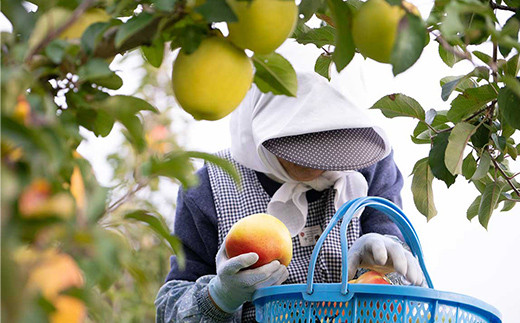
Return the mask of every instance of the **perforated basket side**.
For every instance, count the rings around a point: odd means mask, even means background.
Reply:
[[[307,301],[299,294],[280,295],[267,298],[256,303],[256,317],[259,322],[280,323],[328,322],[341,323],[351,322],[356,323],[480,323],[492,323],[497,322],[494,316],[461,303],[455,303],[447,301],[441,301],[433,299],[379,294],[358,294],[348,301]]]

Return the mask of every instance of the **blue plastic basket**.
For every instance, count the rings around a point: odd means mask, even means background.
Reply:
[[[475,298],[459,294],[439,291],[435,290],[425,266],[419,239],[409,220],[397,206],[386,199],[375,197],[365,197],[346,202],[335,214],[319,239],[312,253],[308,271],[307,284],[293,284],[274,286],[260,289],[252,296],[256,309],[256,318],[258,322],[324,322],[381,323],[386,322],[421,323],[427,322],[457,323],[497,323],[502,322],[500,312],[490,305]],[[398,226],[411,250],[418,259],[429,287],[380,285],[370,284],[347,284],[347,249],[346,232],[347,226],[356,212],[365,207],[372,207],[387,214]],[[317,257],[325,238],[333,228],[343,218],[341,229],[342,271],[342,283],[314,283],[313,278]]]

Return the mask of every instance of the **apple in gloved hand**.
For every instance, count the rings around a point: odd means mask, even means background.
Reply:
[[[253,252],[259,255],[259,260],[249,268],[256,268],[269,263],[276,259],[283,265],[288,266],[292,258],[292,239],[288,229],[278,218],[268,214],[260,213],[251,215],[241,219],[234,224],[227,235],[225,241],[225,245],[227,256],[231,258],[241,254]]]
[[[356,279],[350,280],[349,283],[354,284],[382,284],[391,285],[391,283],[385,276],[378,272],[374,271],[368,271]]]

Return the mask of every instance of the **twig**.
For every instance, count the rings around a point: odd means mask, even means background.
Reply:
[[[487,110],[488,110],[488,113],[494,109],[497,100],[493,100],[490,105],[477,111],[470,116],[464,119],[463,118],[463,122],[467,122],[469,121],[483,112]],[[455,127],[450,127],[445,129],[439,130],[435,129],[435,128],[428,124],[426,124],[428,128],[436,134],[438,134],[451,131]],[[482,124],[483,120],[482,122],[479,124]]]
[[[498,57],[498,45],[496,41],[493,41],[493,51],[492,64],[489,64],[492,70],[492,72],[493,82],[497,82],[498,78],[497,55]]]
[[[433,35],[437,38],[434,39],[449,52],[462,59],[466,59],[470,61],[475,67],[476,65],[473,61],[471,55],[466,51],[462,52],[458,50],[457,50],[446,41],[442,36],[443,35]]]
[[[43,39],[38,43],[30,53],[26,59],[27,63],[31,61],[36,54],[37,54],[46,46],[53,40],[74,23],[87,9],[93,4],[95,0],[84,0],[74,11],[68,21],[63,25],[56,29],[52,31]]]
[[[326,54],[330,56],[331,54],[328,50],[324,48],[324,46],[321,47],[321,48]]]
[[[496,100],[493,100],[490,105],[483,108],[474,113],[470,116],[463,120],[464,122],[468,122],[469,121],[483,112],[492,108],[496,104]]]
[[[112,213],[113,212],[123,204],[130,198],[132,197],[139,191],[147,185],[146,183],[138,183],[136,187],[132,190],[128,192],[116,201],[109,206],[105,211],[104,214]]]
[[[516,12],[517,9],[515,8],[504,5],[499,5],[495,3],[492,1],[490,1],[490,5],[492,9],[497,9],[509,11]]]
[[[507,177],[509,179],[513,179],[517,176],[520,175],[520,172],[519,172],[517,173],[516,173],[511,176]]]
[[[491,158],[492,161],[495,166],[495,169],[499,169],[498,170],[502,175],[511,187],[516,194],[516,195],[520,197],[520,190],[517,188],[516,187],[512,181],[512,177],[511,179],[500,166],[499,164],[494,157],[490,154]]]

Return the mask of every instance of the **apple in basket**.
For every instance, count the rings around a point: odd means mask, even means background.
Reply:
[[[349,283],[354,284],[384,284],[391,285],[391,282],[383,275],[378,272],[374,271],[368,271],[356,279],[350,280]]]
[[[249,268],[256,268],[277,259],[283,265],[288,266],[292,258],[293,247],[292,246],[292,239],[288,229],[278,218],[268,214],[260,213],[247,216],[239,220],[232,226],[225,239],[225,247],[228,257],[234,257],[241,254],[252,252],[257,253],[259,257],[258,261]]]

